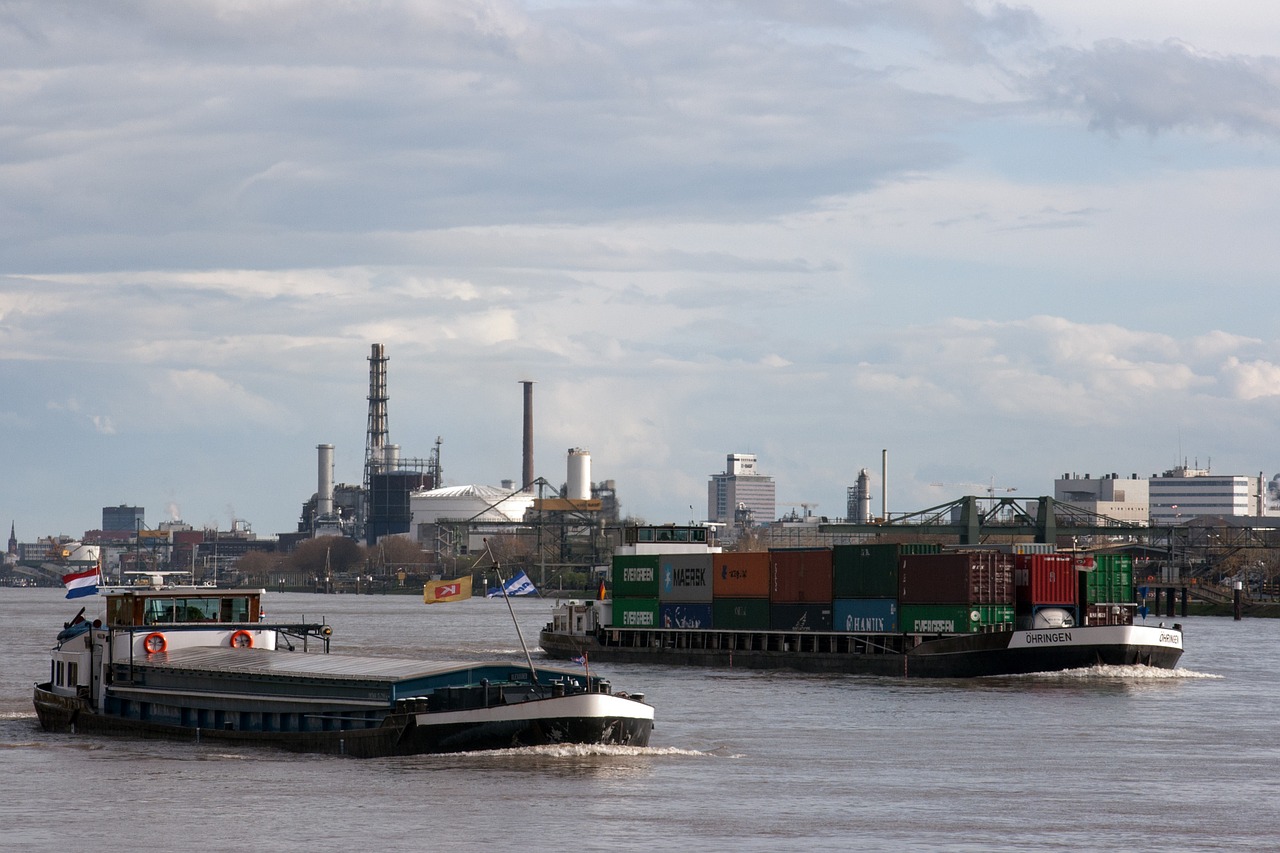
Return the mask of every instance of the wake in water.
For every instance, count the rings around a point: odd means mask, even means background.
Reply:
[[[1221,679],[1223,676],[1180,668],[1166,669],[1141,665],[1101,665],[1053,672],[1033,673],[1016,677],[1040,680],[1132,680],[1155,681],[1198,679]]]
[[[661,757],[674,756],[703,758],[736,757],[719,749],[710,751],[691,750],[674,747],[642,747],[606,744],[561,744],[461,753],[449,753],[451,757],[469,756],[484,757],[532,757],[551,758],[610,757]]]

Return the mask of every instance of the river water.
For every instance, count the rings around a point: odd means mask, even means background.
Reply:
[[[1274,727],[1280,700],[1280,621],[1185,617],[1187,650],[1177,671],[1106,668],[1052,675],[943,681],[611,664],[592,665],[620,690],[643,691],[658,713],[649,748],[543,748],[490,753],[365,760],[109,737],[43,734],[31,708],[31,685],[48,677],[48,651],[57,632],[80,606],[55,589],[0,589],[0,769],[6,777],[0,799],[0,847],[17,851],[205,851],[641,850],[756,851],[833,849],[973,851],[1008,850],[1273,850],[1280,846],[1280,749]],[[334,652],[447,659],[524,658],[506,605],[494,599],[427,606],[414,596],[271,594],[265,599],[270,621],[321,620],[334,626]],[[537,631],[550,615],[549,601],[514,601],[519,627],[538,662]]]

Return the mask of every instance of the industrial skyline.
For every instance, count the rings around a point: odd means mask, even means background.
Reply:
[[[1156,473],[1186,463],[1228,474],[1273,476],[1280,409],[1280,340],[1270,311],[1280,247],[1273,235],[1280,197],[1280,14],[1258,1],[1147,7],[1054,0],[1029,6],[948,0],[798,4],[422,2],[274,4],[48,4],[18,0],[0,26],[4,134],[0,134],[0,425],[5,517],[24,538],[79,530],[122,501],[202,527],[246,519],[263,535],[292,529],[315,480],[315,446],[333,443],[336,480],[363,483],[369,346],[388,347],[390,439],[421,459],[438,446],[447,485],[523,480],[519,381],[537,381],[536,474],[559,482],[565,448],[590,447],[597,471],[616,482],[623,515],[686,522],[726,451],[756,454],[777,484],[778,497],[838,517],[860,469],[873,471],[873,511],[879,514],[880,452],[889,449],[889,511],[930,507],[952,496],[932,483],[985,483],[1035,497],[1063,470]]]

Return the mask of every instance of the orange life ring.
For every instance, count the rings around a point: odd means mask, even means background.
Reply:
[[[162,653],[167,650],[167,640],[163,634],[158,632],[152,632],[144,638],[143,647],[147,654]]]
[[[253,638],[251,633],[246,630],[241,629],[233,633],[230,638],[230,646],[233,648],[253,648]]]

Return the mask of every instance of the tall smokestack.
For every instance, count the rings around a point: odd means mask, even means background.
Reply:
[[[334,512],[334,445],[330,444],[317,444],[318,458],[317,518],[326,518],[332,516]]]
[[[523,386],[523,460],[522,490],[528,492],[533,491],[534,472],[533,449],[533,381],[520,381]]]

